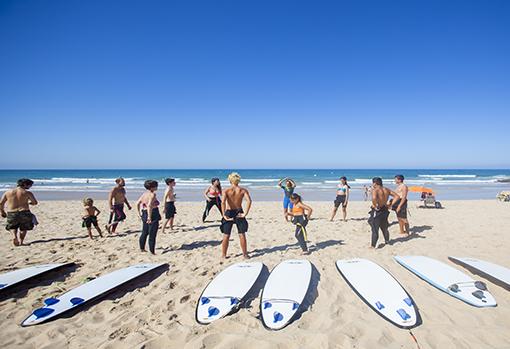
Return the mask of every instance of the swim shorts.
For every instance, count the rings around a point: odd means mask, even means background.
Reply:
[[[230,235],[233,225],[235,224],[237,228],[238,234],[243,234],[247,232],[248,228],[248,223],[245,217],[240,218],[236,216],[244,211],[241,209],[232,209],[230,210],[226,210],[225,214],[228,218],[232,218],[234,220],[226,220],[222,217],[222,222],[220,228],[220,230],[223,234]]]
[[[7,212],[7,217],[6,222],[7,220],[6,229],[9,230],[13,230],[18,229],[22,231],[26,231],[31,230],[34,228],[33,214],[28,210],[24,210],[26,211]]]

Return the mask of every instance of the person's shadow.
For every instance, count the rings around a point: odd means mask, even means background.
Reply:
[[[393,245],[396,243],[401,243],[414,239],[422,239],[427,238],[424,236],[419,234],[424,232],[433,228],[433,226],[427,225],[424,225],[420,226],[415,226],[411,228],[410,229],[410,234],[408,235],[400,236],[396,238],[390,240],[389,245]]]
[[[253,258],[277,252],[285,251],[292,248],[299,248],[299,243],[296,243],[290,244],[286,244],[267,248],[257,249],[253,250],[249,252],[250,257]],[[309,252],[316,252],[323,249],[333,246],[337,246],[344,245],[343,240],[328,240],[324,241],[321,241],[314,244],[309,244]]]

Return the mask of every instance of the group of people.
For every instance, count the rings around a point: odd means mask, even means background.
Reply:
[[[232,227],[236,226],[243,256],[249,258],[247,247],[246,234],[248,230],[248,222],[246,218],[250,211],[252,200],[248,190],[240,186],[241,176],[235,171],[227,176],[231,186],[223,191],[219,178],[213,178],[210,185],[204,192],[206,203],[202,218],[204,223],[212,208],[216,206],[222,216],[220,230],[223,235],[222,242],[222,258],[226,258]],[[396,212],[401,234],[409,235],[409,224],[407,220],[407,199],[408,189],[404,182],[404,175],[395,175],[396,190],[393,191],[383,186],[382,178],[377,177],[372,179],[371,204],[368,221],[372,231],[370,248],[376,248],[380,229],[386,245],[389,241],[388,218],[390,208]],[[7,219],[6,229],[13,233],[13,244],[17,246],[22,245],[28,231],[33,229],[38,219],[30,212],[30,206],[38,203],[34,195],[30,190],[33,184],[32,180],[24,178],[17,181],[17,188],[5,192],[0,201],[0,215]],[[150,253],[155,254],[156,238],[162,218],[160,211],[160,202],[157,197],[158,181],[148,179],[144,184],[145,191],[136,202],[136,210],[142,222],[142,229],[139,239],[139,249],[145,253],[147,242]],[[284,178],[277,183],[283,191],[283,212],[285,220],[295,224],[295,237],[304,254],[309,254],[306,229],[314,209],[304,203],[302,197],[295,192],[296,182],[290,178]],[[132,209],[126,195],[124,178],[117,178],[115,187],[109,192],[108,201],[110,213],[105,229],[110,234],[115,234],[119,223],[126,219],[125,208]],[[163,197],[163,213],[165,220],[162,226],[163,232],[167,229],[173,230],[176,211],[175,203],[176,195],[174,191],[175,179],[165,178],[166,187]],[[103,234],[98,222],[98,216],[101,212],[94,204],[93,198],[85,198],[83,202],[82,226],[86,228],[90,238],[93,238],[92,226],[102,238]],[[341,205],[343,222],[347,220],[347,209],[351,187],[349,185],[346,177],[340,177],[330,221],[333,221]]]

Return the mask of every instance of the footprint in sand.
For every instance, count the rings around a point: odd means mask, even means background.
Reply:
[[[180,302],[181,304],[189,300],[190,299],[190,295],[187,295],[183,296],[180,300]]]
[[[130,332],[130,330],[126,328],[120,328],[113,332],[109,335],[109,339],[114,340],[112,339],[117,339],[121,340],[125,339]]]

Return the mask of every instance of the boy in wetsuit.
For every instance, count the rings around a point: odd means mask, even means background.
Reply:
[[[371,227],[372,232],[371,241],[371,248],[376,248],[379,235],[379,229],[381,229],[386,244],[389,243],[388,216],[389,216],[388,203],[389,196],[392,196],[396,199],[400,198],[397,194],[387,188],[383,187],[382,178],[376,177],[372,179],[373,184],[372,197],[372,202],[371,211],[369,212],[370,216],[368,222]]]
[[[164,208],[163,212],[166,220],[163,225],[162,233],[164,233],[167,226],[169,225],[170,230],[173,230],[174,217],[176,213],[175,202],[175,195],[174,191],[175,183],[175,179],[171,178],[166,178],[165,181],[167,187],[165,191],[163,200],[164,202]]]
[[[103,237],[102,232],[98,224],[97,217],[100,213],[99,209],[93,205],[93,198],[87,198],[83,200],[84,208],[84,214],[82,217],[83,220],[82,227],[86,227],[90,238],[93,239],[91,230],[92,224],[102,238]]]
[[[132,208],[127,199],[126,194],[125,185],[125,181],[121,176],[115,180],[116,186],[110,191],[108,201],[110,208],[110,215],[108,223],[105,227],[109,233],[115,233],[117,226],[121,221],[125,220],[126,216],[124,212],[124,205],[125,203],[130,211]]]
[[[6,229],[12,232],[14,237],[12,241],[15,246],[23,245],[24,239],[28,231],[33,229],[34,227],[35,216],[31,213],[29,206],[39,204],[32,192],[29,191],[33,184],[32,180],[25,178],[17,180],[17,188],[4,192],[0,201],[0,213],[2,217],[7,219]],[[7,204],[7,213],[4,208]]]
[[[252,201],[248,190],[239,186],[241,178],[238,173],[233,172],[228,177],[231,187],[224,191],[224,199],[222,202],[222,207],[223,217],[220,229],[223,234],[222,247],[222,258],[226,258],[227,251],[229,243],[229,239],[233,225],[236,225],[240,241],[242,252],[245,259],[249,258],[247,251],[247,243],[245,234],[248,229],[248,224],[246,217],[250,210]],[[242,207],[243,199],[246,198],[246,211],[244,212]]]

